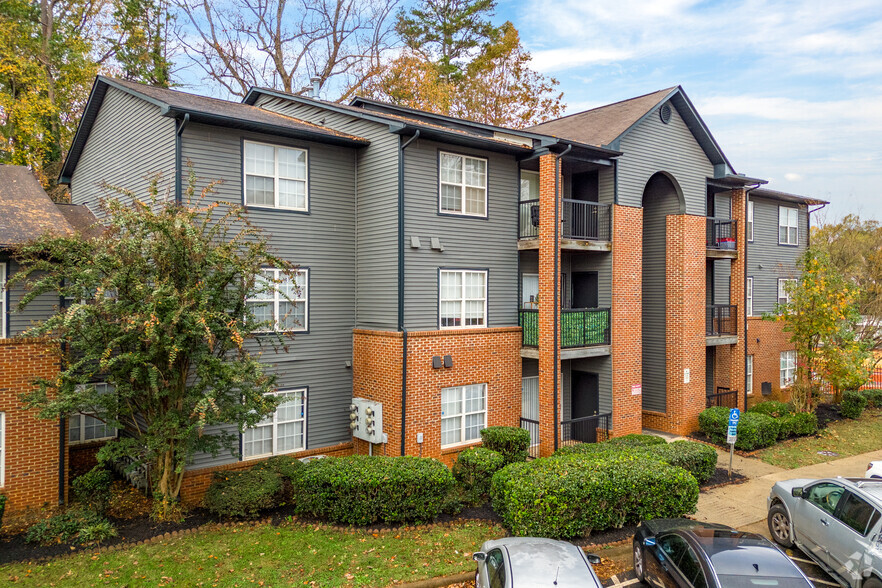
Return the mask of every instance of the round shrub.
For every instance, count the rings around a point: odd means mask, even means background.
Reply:
[[[380,521],[386,523],[427,522],[437,517],[454,482],[451,472],[445,465],[435,459],[412,457],[372,457],[358,455],[338,458],[331,457],[307,463],[297,481],[300,487],[296,488],[299,512],[336,522],[358,525],[366,525]]]
[[[286,455],[280,455],[265,460],[252,467],[252,471],[269,471],[278,475],[281,483],[281,489],[276,498],[277,505],[281,506],[291,502],[294,498],[294,488],[298,485],[297,482],[304,466],[303,462],[296,458]]]
[[[699,484],[703,484],[712,478],[716,471],[718,455],[715,449],[705,444],[693,441],[680,440],[675,442],[654,445],[646,448],[646,453],[650,456],[669,465],[681,468],[693,475]]]
[[[882,389],[867,389],[860,392],[868,401],[867,406],[869,408],[882,408]]]
[[[513,427],[494,426],[480,430],[483,447],[500,453],[505,460],[505,464],[526,461],[531,440],[530,433],[524,429]]]
[[[699,491],[695,478],[683,469],[644,458],[630,457],[603,458],[589,455],[566,455],[510,465],[494,474],[491,491],[494,508],[514,535],[565,538],[584,536],[594,530],[620,527],[628,523],[655,518],[678,517],[694,511]]]
[[[112,496],[112,487],[113,477],[110,471],[100,466],[96,466],[90,471],[80,475],[72,481],[71,487],[79,502],[87,509],[102,515],[107,512]]]
[[[793,414],[783,415],[777,419],[779,427],[779,439],[784,439],[793,436],[804,436],[811,435],[817,432],[818,426],[818,419],[815,413],[799,412]]]
[[[666,444],[666,440],[663,438],[656,435],[640,434],[630,434],[619,437],[615,437],[603,442],[610,445],[624,447],[642,447]]]
[[[699,415],[699,429],[715,443],[721,444],[725,443],[726,433],[730,409],[723,407],[710,407],[703,411]]]
[[[215,472],[213,482],[209,487],[203,499],[203,506],[214,514],[225,517],[256,517],[260,511],[277,506],[277,498],[283,489],[282,477],[277,473],[268,469],[253,469],[248,471],[238,472]]]
[[[745,451],[750,451],[774,444],[778,438],[779,426],[775,418],[757,412],[746,412],[741,414],[737,430],[736,448]],[[711,407],[699,414],[699,427],[713,442],[722,445],[726,443],[729,413],[730,409],[725,407]]]
[[[776,401],[766,401],[758,403],[747,410],[751,412],[762,414],[776,418],[792,414],[793,411],[787,403]]]
[[[868,403],[868,398],[859,392],[855,391],[845,391],[842,396],[842,400],[840,404],[840,411],[843,417],[851,419],[856,419],[861,416]]]
[[[481,447],[465,449],[458,456],[453,468],[453,475],[455,479],[461,486],[469,502],[478,503],[488,496],[490,489],[490,484],[493,474],[505,465],[503,456],[498,452]]]

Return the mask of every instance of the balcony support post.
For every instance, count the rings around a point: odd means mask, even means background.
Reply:
[[[746,378],[746,351],[747,329],[746,313],[747,307],[746,293],[747,263],[747,241],[746,237],[747,219],[747,191],[743,188],[732,189],[731,196],[732,215],[735,222],[734,229],[738,256],[731,260],[730,299],[730,304],[737,305],[738,310],[733,318],[736,326],[737,342],[731,349],[730,358],[730,379],[732,388],[740,390],[747,390]],[[736,402],[741,409],[746,409],[746,397],[742,395]]]

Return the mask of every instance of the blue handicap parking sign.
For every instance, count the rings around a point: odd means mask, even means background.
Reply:
[[[729,421],[729,426],[737,426],[737,424],[740,419],[740,411],[737,407],[730,410]]]

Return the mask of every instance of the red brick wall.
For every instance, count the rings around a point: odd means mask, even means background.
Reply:
[[[744,409],[745,366],[746,334],[745,309],[745,273],[747,248],[746,228],[747,224],[746,199],[744,188],[732,190],[731,195],[732,218],[736,220],[736,241],[738,257],[731,261],[730,284],[730,304],[737,305],[737,331],[738,339],[736,344],[729,347],[727,367],[717,371],[728,371],[729,387],[738,391],[737,399],[739,408]]]
[[[68,454],[69,454],[68,471],[68,483],[77,477],[89,471],[98,464],[96,456],[101,447],[105,445],[106,441],[99,441],[97,442],[69,445]]]
[[[747,353],[754,356],[753,365],[753,393],[748,398],[748,406],[764,400],[772,400],[789,401],[790,397],[788,390],[780,388],[780,355],[782,351],[794,349],[794,345],[789,342],[790,334],[783,331],[783,323],[776,321],[768,321],[758,317],[752,317],[747,319]],[[761,382],[772,382],[772,395],[763,397],[761,393]]]
[[[487,425],[519,426],[521,404],[520,327],[408,332],[407,416],[405,454],[438,458],[450,465],[464,446],[442,450],[440,441],[441,405],[441,388],[480,383],[487,383]],[[356,329],[354,333],[353,395],[383,403],[383,430],[390,436],[386,448],[375,444],[374,453],[384,451],[388,455],[400,455],[401,441],[401,355],[402,333]],[[453,360],[453,368],[432,369],[432,357],[450,355]],[[367,453],[367,444],[358,440],[354,446],[357,453]],[[417,433],[424,433],[422,447],[417,442]]]
[[[33,507],[58,504],[59,464],[59,420],[37,419],[35,410],[22,410],[19,397],[33,388],[31,381],[37,377],[51,378],[59,372],[59,357],[53,345],[40,339],[0,339],[0,412],[5,412],[5,482],[0,491],[8,497],[6,508],[10,513]]]

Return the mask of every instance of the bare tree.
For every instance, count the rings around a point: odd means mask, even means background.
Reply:
[[[380,58],[395,42],[391,15],[399,0],[238,0],[176,0],[188,24],[182,31],[181,40],[187,54],[212,79],[233,95],[244,96],[252,86],[268,86],[297,94],[312,76],[319,78],[323,86],[331,81],[339,93],[338,100],[345,100],[380,70]]]

